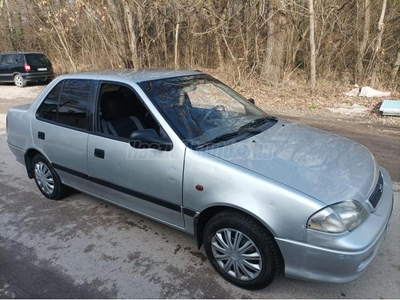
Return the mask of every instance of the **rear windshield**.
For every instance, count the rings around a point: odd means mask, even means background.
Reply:
[[[43,54],[26,54],[27,63],[33,66],[50,66],[51,64],[48,58]]]

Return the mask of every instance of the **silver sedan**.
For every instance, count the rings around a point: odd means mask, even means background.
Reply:
[[[392,184],[389,174],[377,164],[371,152],[360,144],[333,134],[272,117],[215,78],[198,71],[148,70],[116,70],[110,71],[81,73],[60,76],[47,86],[33,104],[10,109],[7,118],[7,142],[18,161],[26,166],[28,176],[34,179],[39,189],[45,197],[56,200],[66,196],[70,187],[141,214],[194,235],[199,248],[203,245],[208,258],[217,272],[228,281],[245,289],[259,289],[269,285],[280,270],[287,276],[302,279],[333,282],[346,282],[358,278],[376,255],[388,228],[393,204]]]

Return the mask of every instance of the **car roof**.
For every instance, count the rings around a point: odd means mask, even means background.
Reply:
[[[82,72],[64,75],[60,75],[65,79],[70,78],[94,79],[109,80],[122,79],[137,82],[167,78],[187,76],[205,74],[200,71],[194,70],[185,70],[163,69],[141,69],[137,70],[131,69],[115,69],[113,70],[91,71]]]

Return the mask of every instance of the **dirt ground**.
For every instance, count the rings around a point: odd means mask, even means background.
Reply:
[[[300,89],[297,94],[294,86],[275,87],[267,86],[254,88],[251,92],[244,87],[238,87],[238,91],[249,97],[254,97],[257,105],[268,113],[276,116],[312,126],[338,134],[359,142],[368,147],[377,159],[378,163],[387,169],[392,177],[393,181],[400,182],[400,162],[398,158],[400,153],[400,117],[392,117],[382,116],[379,112],[379,106],[383,99],[377,98],[349,97],[343,96],[342,90],[334,91],[329,95],[328,91],[323,92],[319,91],[317,95],[309,95],[305,89]],[[5,132],[5,115],[9,107],[31,103],[46,86],[42,85],[30,85],[24,88],[19,88],[11,84],[1,84],[0,89],[0,134]],[[367,108],[359,111],[358,106]],[[335,107],[343,108],[335,111]]]
[[[0,84],[0,114],[6,114],[9,107],[11,107],[33,102],[38,95],[47,85],[30,85],[26,87],[22,88],[17,87],[12,84]]]

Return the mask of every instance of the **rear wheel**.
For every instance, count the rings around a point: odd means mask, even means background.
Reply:
[[[25,87],[27,83],[25,79],[20,74],[16,74],[13,79],[14,80],[14,84],[19,87]]]
[[[281,258],[279,250],[272,235],[260,224],[252,218],[244,214],[234,211],[223,211],[212,218],[207,224],[204,231],[204,245],[207,256],[213,266],[221,276],[230,282],[242,288],[253,290],[263,288],[269,285],[273,280],[280,266]]]
[[[32,165],[34,173],[34,177],[36,184],[43,195],[48,198],[53,200],[57,200],[62,199],[66,191],[66,187],[62,184],[60,179],[58,175],[54,169],[51,165],[41,154],[38,154],[33,158]]]

